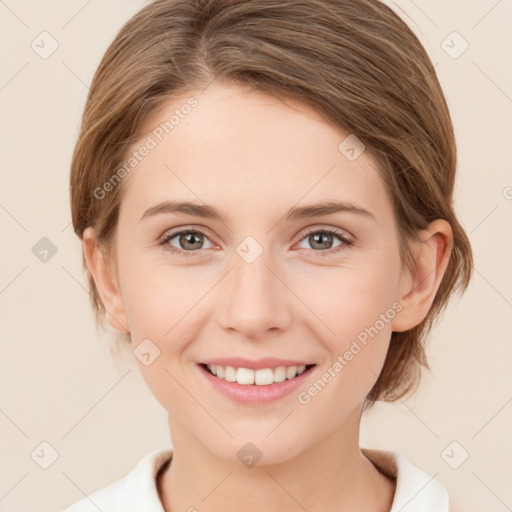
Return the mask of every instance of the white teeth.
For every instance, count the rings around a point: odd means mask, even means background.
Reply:
[[[224,379],[229,382],[236,382],[237,380],[237,372],[235,368],[231,366],[227,366],[225,369]]]
[[[286,380],[286,368],[283,366],[279,366],[281,367],[277,367],[274,371],[274,382],[281,382],[285,380]]]
[[[273,383],[274,381],[274,373],[272,369],[259,369],[254,372],[255,379],[255,384],[260,385],[269,385]]]
[[[255,374],[254,370],[243,368],[238,368],[236,373],[237,383],[240,384],[250,385],[254,384],[255,378]]]
[[[298,366],[291,366],[286,369],[286,375],[287,379],[290,379],[294,377],[297,373]]]
[[[229,382],[236,382],[242,385],[269,385],[275,383],[282,382],[287,379],[291,379],[298,375],[302,374],[306,370],[306,365],[288,367],[280,366],[274,369],[269,368],[256,370],[245,368],[235,368],[231,366],[224,367],[219,365],[206,365],[212,374]]]

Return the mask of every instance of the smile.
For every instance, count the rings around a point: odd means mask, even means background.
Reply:
[[[211,365],[207,364],[205,366],[209,373],[228,382],[237,383],[241,385],[251,385],[264,386],[285,381],[290,380],[310,369],[314,364],[310,365],[292,366],[287,367],[283,366],[279,366],[275,368],[266,368],[255,370],[247,368],[236,368],[232,366]]]
[[[274,368],[263,368],[255,370],[242,367],[238,368],[227,366],[209,365],[203,363],[197,365],[201,375],[216,393],[230,400],[250,406],[259,406],[279,400],[290,394],[313,378],[317,364],[301,365],[300,372],[298,366],[290,367],[283,366]],[[213,375],[212,371],[216,371],[217,375]]]

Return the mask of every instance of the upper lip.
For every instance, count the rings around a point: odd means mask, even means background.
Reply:
[[[274,368],[280,366],[290,367],[293,366],[306,366],[315,364],[296,360],[288,360],[270,357],[253,360],[240,357],[232,357],[230,358],[218,358],[202,361],[202,364],[212,365],[229,366],[237,368],[246,368],[255,370],[269,368]]]

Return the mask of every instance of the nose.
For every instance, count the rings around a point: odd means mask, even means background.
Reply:
[[[264,251],[254,262],[247,262],[236,252],[233,256],[233,268],[226,277],[220,291],[218,318],[221,327],[228,331],[239,333],[242,337],[254,339],[273,336],[287,329],[291,321],[290,301],[293,300],[293,295],[287,287],[282,276],[274,269],[275,265],[266,256],[268,251]]]

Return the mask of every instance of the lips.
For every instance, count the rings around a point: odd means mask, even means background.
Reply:
[[[311,366],[315,364],[309,361],[288,359],[282,359],[270,357],[253,360],[240,357],[230,357],[228,358],[221,358],[209,359],[201,361],[201,364],[207,365],[207,364],[211,365],[230,366],[237,368],[246,368],[256,370],[270,368],[275,368],[281,366],[289,367],[294,366]]]
[[[298,387],[313,379],[316,374],[315,369],[316,365],[310,365],[309,369],[294,377],[280,382],[276,382],[269,385],[259,384],[241,384],[237,382],[229,382],[223,378],[219,378],[208,371],[205,364],[198,364],[199,374],[212,388],[216,393],[233,401],[248,406],[259,407],[273,402],[288,396],[298,389]],[[295,363],[299,363],[302,361],[289,361]],[[281,362],[289,360],[277,360]],[[216,402],[217,407],[220,405]],[[266,362],[268,365],[268,358]]]

